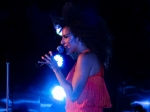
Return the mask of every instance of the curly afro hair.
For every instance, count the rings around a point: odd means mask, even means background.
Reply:
[[[106,69],[108,66],[110,58],[112,55],[112,38],[113,38],[107,27],[107,25],[106,23],[92,7],[87,7],[80,4],[76,4],[71,2],[68,2],[63,6],[62,11],[62,17],[51,16],[54,26],[58,25],[62,28],[66,26],[70,27],[71,30],[75,37],[78,37],[80,40],[82,42],[91,50],[97,54],[101,62],[105,67]]]

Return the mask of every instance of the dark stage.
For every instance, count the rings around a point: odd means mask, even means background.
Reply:
[[[45,65],[37,68],[35,64],[39,61],[41,56],[51,50],[54,51],[59,44],[61,38],[56,34],[50,19],[50,14],[61,15],[61,8],[67,0],[20,0],[6,1],[2,0],[0,3],[0,74],[0,112],[6,112],[6,107],[11,112],[65,112],[64,105],[65,107],[65,99],[62,101],[58,101],[53,98],[50,92],[55,85],[59,85],[53,72]],[[109,67],[105,72],[105,79],[108,90],[109,91],[113,107],[109,109],[105,109],[104,112],[133,112],[137,109],[140,112],[150,112],[150,0],[105,0],[101,1],[95,0],[89,1],[79,0],[73,0],[76,2],[80,2],[86,5],[90,5],[94,7],[106,22],[110,31],[114,37],[113,44],[113,53]],[[74,64],[75,61],[63,53],[64,63],[62,70],[66,76]],[[7,63],[9,63],[9,69],[7,70]]]

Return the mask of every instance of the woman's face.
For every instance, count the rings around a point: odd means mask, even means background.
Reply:
[[[79,39],[74,37],[69,27],[64,27],[62,30],[62,36],[61,45],[63,45],[64,46],[66,50],[66,54],[69,55],[73,53],[73,52],[77,52],[79,41]]]

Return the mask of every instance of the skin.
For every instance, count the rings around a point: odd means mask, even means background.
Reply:
[[[79,55],[77,60],[75,69],[74,76],[72,80],[72,84],[71,84],[65,79],[64,75],[58,66],[56,61],[53,59],[53,55],[51,51],[50,50],[49,54],[45,54],[45,55],[41,57],[44,61],[40,63],[42,63],[48,65],[54,72],[60,84],[64,89],[68,98],[73,102],[77,100],[82,92],[86,84],[88,77],[93,75],[99,72],[100,70],[100,64],[98,59],[95,53],[91,52],[85,45],[86,44],[81,43],[81,41],[79,41],[79,38],[76,38],[73,36],[69,27],[64,27],[62,31],[62,39],[60,43],[65,47],[67,55],[69,55],[74,52],[77,52]]]

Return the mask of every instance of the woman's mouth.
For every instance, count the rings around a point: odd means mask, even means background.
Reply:
[[[69,52],[69,48],[65,48],[66,54],[70,53]]]

